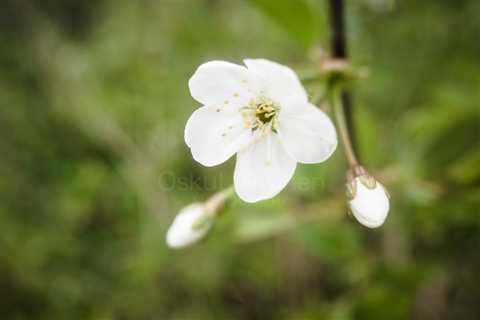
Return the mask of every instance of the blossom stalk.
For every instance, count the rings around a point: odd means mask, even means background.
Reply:
[[[342,103],[341,94],[340,90],[334,90],[332,100],[333,107],[338,130],[349,166],[352,168],[358,165],[358,161],[354,150],[347,124],[345,116],[344,107]]]

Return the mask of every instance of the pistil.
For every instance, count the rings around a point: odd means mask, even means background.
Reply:
[[[271,131],[276,132],[277,120],[278,114],[280,110],[279,106],[271,100],[267,98],[253,99],[247,106],[241,108],[240,111],[244,119],[245,126],[249,128],[253,131],[260,129],[266,130],[267,129],[271,129]]]

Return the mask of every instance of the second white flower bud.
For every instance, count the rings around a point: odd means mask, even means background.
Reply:
[[[204,203],[195,203],[187,206],[181,209],[167,232],[166,239],[167,245],[171,248],[176,249],[185,247],[193,244],[202,239],[206,235],[213,225],[218,215],[222,213],[225,208],[226,203],[232,194],[231,188],[225,191],[219,192],[214,195]]]
[[[381,226],[384,222],[388,214],[390,205],[388,193],[382,184],[380,183],[373,177],[368,174],[363,167],[359,166],[353,169],[348,175],[347,180],[347,195],[349,199],[349,207],[354,217],[363,225],[370,228],[376,228]]]

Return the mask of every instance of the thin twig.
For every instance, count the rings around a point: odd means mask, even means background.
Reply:
[[[335,58],[346,59],[348,56],[345,32],[345,21],[344,4],[343,0],[329,0],[331,37],[331,43],[332,57]],[[358,153],[353,120],[352,107],[352,98],[350,93],[347,89],[343,89],[340,94],[341,96],[344,117],[346,125],[346,129],[349,137],[352,150],[358,157]]]

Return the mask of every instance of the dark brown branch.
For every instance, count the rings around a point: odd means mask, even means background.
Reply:
[[[348,55],[345,32],[345,23],[344,0],[329,0],[330,19],[331,39],[331,43],[332,57],[335,58],[347,59]],[[352,110],[352,98],[350,92],[344,90],[342,93],[342,100],[347,128],[350,138],[353,150],[358,157],[359,157],[355,134]]]

